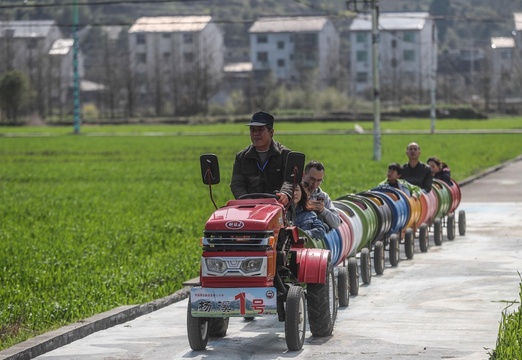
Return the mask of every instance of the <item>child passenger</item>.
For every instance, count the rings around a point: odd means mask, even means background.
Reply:
[[[378,185],[388,185],[392,187],[396,188],[404,192],[409,196],[417,198],[421,195],[422,191],[420,187],[412,184],[405,180],[400,179],[402,172],[402,166],[398,163],[392,163],[388,165],[387,178]]]
[[[433,175],[433,178],[441,180],[448,184],[449,186],[453,186],[453,182],[451,180],[451,173],[448,165],[443,162],[437,157],[432,157],[428,158],[427,163],[430,167]]]
[[[323,222],[314,211],[308,209],[308,196],[302,184],[298,184],[295,189],[293,199],[294,203],[295,219],[294,225],[301,229],[311,237],[317,239],[324,240],[326,236],[326,230]]]

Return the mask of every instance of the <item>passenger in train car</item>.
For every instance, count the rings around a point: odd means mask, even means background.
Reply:
[[[412,184],[405,180],[400,178],[403,171],[403,167],[398,163],[392,163],[388,165],[387,178],[379,184],[380,186],[384,185],[388,185],[392,187],[396,188],[404,192],[408,195],[416,198],[420,197],[422,191],[420,187]]]
[[[405,180],[414,185],[416,185],[426,192],[430,192],[432,187],[433,177],[432,172],[430,167],[419,160],[421,153],[420,147],[416,142],[411,142],[406,149],[406,154],[409,160],[408,163],[404,164],[402,174],[401,176],[403,180]]]
[[[428,158],[427,163],[430,167],[432,172],[433,178],[441,180],[448,184],[449,186],[453,186],[453,182],[451,180],[451,173],[450,169],[447,164],[441,161],[438,157],[433,156]]]
[[[326,236],[326,226],[314,211],[308,208],[308,194],[302,182],[295,187],[293,197],[294,206],[290,208],[287,214],[289,220],[293,220],[294,225],[301,229],[311,237],[317,239],[324,240]]]
[[[318,216],[327,226],[327,230],[338,228],[340,224],[340,218],[338,213],[334,210],[334,206],[329,196],[320,186],[323,183],[325,175],[325,166],[320,162],[313,160],[305,165],[303,180],[303,184],[309,195],[309,203],[308,205],[309,209],[314,210]]]

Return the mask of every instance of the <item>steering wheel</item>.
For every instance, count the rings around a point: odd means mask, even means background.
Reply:
[[[278,196],[274,194],[266,193],[253,193],[249,194],[246,194],[242,195],[237,198],[238,200],[245,199],[254,199],[269,198],[278,199]]]

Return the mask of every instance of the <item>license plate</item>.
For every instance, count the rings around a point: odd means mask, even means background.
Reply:
[[[262,288],[212,288],[192,287],[190,296],[191,306],[191,314],[195,317],[251,317],[273,315],[277,315],[277,291],[274,287]]]

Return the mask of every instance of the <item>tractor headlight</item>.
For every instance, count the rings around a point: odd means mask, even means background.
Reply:
[[[227,268],[226,262],[220,259],[208,258],[205,259],[207,269],[213,272],[217,272],[221,273],[225,271]]]
[[[260,271],[262,267],[263,263],[263,259],[261,258],[256,258],[252,259],[249,259],[243,260],[241,264],[241,268],[245,273],[256,272]]]

